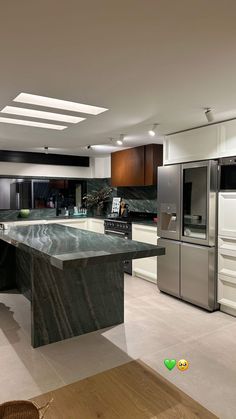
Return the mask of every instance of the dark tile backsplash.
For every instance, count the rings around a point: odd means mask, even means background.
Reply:
[[[130,211],[156,213],[157,209],[157,190],[156,186],[142,186],[140,187],[124,187],[112,188],[113,190],[112,196],[117,196],[122,198],[128,205]],[[91,193],[92,191],[96,191],[100,189],[111,185],[111,179],[108,178],[104,179],[89,179],[87,182],[87,193]],[[111,201],[106,207],[104,212],[107,214],[111,211]]]
[[[122,198],[128,205],[130,211],[144,212],[151,213],[156,213],[157,209],[157,191],[156,186],[145,186],[141,187],[124,187],[112,188],[113,190],[112,194],[111,201],[106,204],[101,214],[109,214],[111,210],[112,197],[118,196]],[[106,178],[104,179],[89,179],[86,181],[87,185],[87,193],[91,193],[105,187],[111,186],[111,179]],[[28,219],[51,218],[56,216],[56,209],[44,208],[46,209],[32,209],[29,216],[27,217]],[[0,210],[0,221],[9,220],[13,221],[19,219],[19,210]],[[96,215],[94,211],[89,210],[87,215]]]
[[[157,209],[157,190],[156,186],[143,186],[139,187],[117,187],[117,196],[121,197],[128,205],[130,211],[145,212],[156,213]]]
[[[157,187],[155,186],[141,186],[139,187],[118,187],[117,190],[117,196],[123,197],[125,201],[127,199],[146,200],[156,200],[157,198]]]

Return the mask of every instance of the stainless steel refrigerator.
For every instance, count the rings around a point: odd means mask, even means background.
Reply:
[[[217,183],[218,163],[214,160],[158,167],[158,237],[158,244],[166,248],[166,254],[158,259],[157,283],[160,290],[211,311],[218,309],[216,294],[217,290],[216,271],[217,209]]]

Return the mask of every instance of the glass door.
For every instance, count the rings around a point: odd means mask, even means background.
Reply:
[[[182,169],[182,240],[191,243],[195,243],[207,245],[214,245],[211,240],[213,232],[215,237],[215,232],[212,231],[212,226],[215,230],[216,193],[217,167],[216,162],[212,161],[208,161],[188,164],[183,164]]]

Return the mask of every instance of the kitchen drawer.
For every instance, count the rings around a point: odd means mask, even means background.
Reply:
[[[154,227],[146,225],[132,224],[132,240],[140,241],[141,242],[150,244],[157,245],[157,227]]]
[[[218,254],[218,272],[220,275],[224,275],[236,278],[236,251],[234,250],[223,249],[219,249]]]
[[[88,221],[88,230],[94,232],[102,234],[104,234],[104,221],[103,219],[89,218]]]
[[[219,274],[218,277],[218,302],[222,305],[221,307],[222,311],[226,311],[223,306],[228,307],[232,310],[235,310],[235,312],[231,312],[230,314],[236,315],[236,279],[235,277],[231,277]]]
[[[230,237],[218,237],[218,249],[220,250],[224,250],[225,252],[230,251],[235,251],[235,255],[236,253],[236,238]]]

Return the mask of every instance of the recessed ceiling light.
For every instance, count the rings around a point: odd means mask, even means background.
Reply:
[[[59,121],[70,123],[78,123],[86,119],[86,118],[77,117],[68,115],[66,115],[50,112],[41,111],[32,109],[9,106],[5,106],[1,111],[1,113],[5,113],[10,114],[24,116],[32,117],[41,119],[45,119]]]
[[[68,127],[66,126],[51,124],[43,123],[39,122],[24,120],[9,118],[0,117],[0,122],[10,124],[22,125],[34,127],[44,128],[58,130],[63,130]]]
[[[98,107],[79,103],[47,97],[36,95],[21,92],[14,100],[16,102],[26,103],[34,105],[66,110],[76,112],[97,115],[108,110],[107,108]]]

